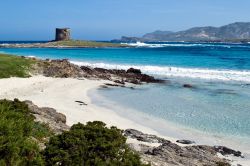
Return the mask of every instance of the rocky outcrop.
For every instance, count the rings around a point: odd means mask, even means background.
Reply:
[[[83,76],[84,73],[83,72],[80,67],[71,63],[66,59],[62,59],[64,60],[48,60],[42,61],[44,60],[39,60],[36,67],[35,67],[38,73],[48,77],[55,77],[66,78],[70,77],[75,78]]]
[[[39,107],[36,105],[31,102],[33,101],[25,101],[25,102],[28,106],[28,107],[31,112],[35,117],[35,121],[41,122],[47,124],[50,128],[55,134],[58,134],[66,130],[69,130],[70,127],[66,125],[66,117],[64,114],[58,113],[55,109],[46,107]]]
[[[134,84],[149,83],[160,83],[164,81],[155,78],[151,76],[144,74],[138,69],[131,68],[126,71],[127,70],[111,69],[97,68],[93,68],[86,66],[82,66],[80,67],[71,63],[68,60],[64,59],[62,60],[38,60],[38,62],[34,68],[36,69],[35,72],[49,77],[53,77],[68,78],[68,77],[75,78],[84,77],[93,79],[93,78],[97,79],[101,79],[113,81],[116,83],[124,85],[126,83],[125,82]]]
[[[215,151],[216,151],[222,154],[223,155],[232,155],[237,157],[241,157],[243,158],[245,157],[241,155],[243,154],[239,151],[236,151],[227,147],[223,146],[214,146]]]
[[[202,166],[207,165],[212,166],[216,166],[220,164],[229,165],[225,159],[220,158],[216,155],[219,150],[215,149],[219,149],[211,146],[200,145],[190,146],[180,146],[165,139],[158,137],[154,135],[145,134],[139,131],[132,129],[128,129],[124,131],[124,135],[129,138],[136,140],[129,144],[130,147],[139,153],[145,163],[149,163],[153,166]],[[155,146],[154,142],[160,145]],[[229,153],[221,153],[225,155]],[[149,144],[151,142],[152,146]]]
[[[178,140],[175,142],[179,143],[184,144],[194,144],[196,142],[189,140]]]
[[[87,73],[91,73],[91,76],[93,76],[97,78],[114,81],[114,82],[124,84],[125,82],[134,84],[149,83],[159,83],[163,82],[162,80],[154,78],[154,77],[144,74],[143,75],[139,69],[131,69],[133,68],[126,70],[112,69],[94,68],[86,67],[82,67],[80,68],[84,71],[86,70]]]
[[[186,88],[194,88],[194,86],[190,84],[184,84],[183,87]]]
[[[124,136],[129,137],[135,139],[139,141],[150,143],[163,143],[167,141],[168,140],[166,140],[162,138],[160,138],[154,135],[145,134],[137,130],[133,129],[128,129],[124,131]]]

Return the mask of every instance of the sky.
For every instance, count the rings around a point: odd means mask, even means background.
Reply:
[[[235,22],[250,22],[250,0],[1,0],[0,7],[0,40],[50,40],[54,39],[55,28],[70,27],[72,32],[72,38],[76,39],[95,40],[109,40],[126,36],[142,36],[143,34],[157,30],[166,30],[175,31],[184,30],[192,27],[201,26],[219,26]]]

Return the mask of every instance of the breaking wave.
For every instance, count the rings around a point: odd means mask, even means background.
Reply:
[[[135,47],[146,47],[153,48],[170,47],[219,47],[228,48],[235,47],[246,48],[250,48],[250,46],[246,45],[234,44],[221,44],[205,43],[149,43],[137,42],[135,43],[123,43],[121,44],[126,44]]]
[[[113,69],[122,69],[126,70],[132,67],[140,69],[144,73],[152,75],[156,75],[168,77],[181,77],[196,78],[210,80],[233,81],[249,83],[250,83],[250,70],[241,71],[237,70],[222,70],[212,69],[192,68],[177,67],[165,66],[161,66],[141,65],[131,65],[115,64],[97,63],[81,62],[75,61],[71,61],[71,63],[81,66],[100,67],[100,68]]]

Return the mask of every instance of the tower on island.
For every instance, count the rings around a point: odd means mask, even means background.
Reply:
[[[70,28],[56,28],[56,32],[55,41],[70,40],[71,39]]]

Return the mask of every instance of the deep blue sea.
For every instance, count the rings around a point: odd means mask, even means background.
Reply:
[[[171,122],[177,126],[195,130],[218,137],[224,137],[241,140],[245,143],[250,141],[250,44],[202,43],[136,43],[134,48],[60,48],[36,48],[0,49],[1,52],[18,55],[33,56],[45,59],[47,58],[60,59],[64,58],[69,60],[76,64],[97,67],[125,69],[132,67],[139,68],[144,72],[166,80],[166,84],[148,84],[140,86],[135,86],[134,90],[127,88],[115,88],[107,90],[98,90],[97,93],[100,97],[92,96],[97,104],[101,106],[112,107],[112,105],[105,104],[111,101],[122,107],[123,111],[115,110],[122,115],[127,116],[133,116],[133,114],[127,114],[125,108],[145,114],[149,116],[158,118],[163,121]],[[182,84],[191,84],[195,87],[191,89],[184,88]],[[146,121],[144,125],[148,125]]]

